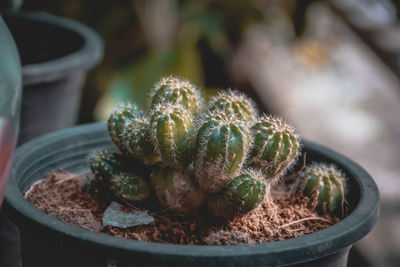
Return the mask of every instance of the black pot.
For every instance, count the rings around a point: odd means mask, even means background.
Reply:
[[[33,206],[23,197],[23,193],[34,182],[60,167],[73,172],[88,171],[87,153],[95,149],[113,147],[104,122],[67,129],[38,138],[17,149],[12,172],[6,194],[6,212],[21,229],[24,266],[100,266],[106,262],[113,262],[123,266],[246,266],[346,266],[348,253],[351,246],[370,231],[378,219],[379,207],[379,193],[375,183],[366,171],[350,160],[328,149],[304,140],[304,149],[307,153],[307,161],[318,161],[334,163],[342,169],[348,176],[349,192],[347,200],[350,206],[350,214],[340,222],[321,231],[300,237],[286,240],[253,245],[227,246],[192,246],[163,244],[128,240],[92,232],[60,221],[44,213]]]
[[[23,81],[23,96],[21,110],[21,125],[19,137],[19,145],[37,136],[63,128],[72,126],[76,123],[80,102],[81,88],[88,70],[101,60],[103,53],[103,45],[100,36],[89,28],[79,23],[66,19],[39,13],[22,13],[17,12],[5,14],[4,18],[16,42],[21,57]]]

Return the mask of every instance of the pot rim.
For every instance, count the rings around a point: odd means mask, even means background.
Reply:
[[[68,19],[44,13],[20,11],[9,12],[4,16],[16,19],[20,19],[34,21],[48,24],[74,32],[83,38],[83,44],[80,49],[61,57],[54,59],[38,63],[28,64],[22,66],[23,83],[26,85],[35,84],[41,82],[47,82],[55,80],[67,73],[76,72],[79,70],[85,70],[92,67],[102,60],[104,47],[103,45],[103,41],[99,34],[87,26],[78,22]]]
[[[309,141],[303,141],[305,150],[315,152],[328,158],[355,179],[360,188],[360,199],[357,205],[349,215],[337,223],[323,230],[310,234],[295,238],[252,245],[226,246],[187,245],[164,244],[151,242],[145,242],[125,239],[97,233],[65,223],[50,216],[39,210],[27,201],[17,186],[16,175],[16,167],[37,147],[45,146],[50,142],[57,142],[69,137],[92,133],[106,132],[106,124],[102,122],[83,125],[51,133],[35,139],[17,148],[10,178],[5,197],[6,202],[22,216],[50,229],[75,239],[93,243],[96,247],[100,247],[118,252],[132,252],[164,258],[169,256],[200,259],[215,258],[223,259],[228,257],[233,258],[261,256],[277,265],[276,259],[279,259],[279,264],[293,264],[313,260],[324,256],[333,254],[353,244],[371,231],[379,216],[379,204],[380,200],[378,188],[370,175],[356,163],[334,151]]]

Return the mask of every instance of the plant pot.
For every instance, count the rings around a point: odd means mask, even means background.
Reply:
[[[21,126],[18,143],[21,144],[37,136],[63,128],[70,127],[76,123],[79,107],[81,90],[87,71],[102,59],[103,51],[103,45],[100,36],[89,28],[77,22],[41,13],[24,13],[16,12],[6,14],[4,18],[16,42],[21,57],[23,81],[23,96],[21,110]]]
[[[87,153],[95,149],[114,147],[103,123],[97,123],[67,129],[38,138],[22,146],[17,149],[12,172],[6,194],[6,213],[20,228],[21,232],[24,266],[99,266],[108,262],[116,263],[121,266],[274,266],[346,266],[348,253],[351,246],[370,231],[378,219],[379,207],[379,194],[375,183],[365,170],[347,158],[323,147],[307,141],[303,142],[308,161],[318,161],[334,163],[347,174],[350,193],[347,199],[349,203],[350,214],[338,223],[318,232],[287,240],[251,245],[229,246],[214,246],[176,245],[128,240],[92,232],[63,222],[48,215],[33,206],[23,197],[23,193],[35,182],[58,168],[63,168],[72,172],[88,171]]]

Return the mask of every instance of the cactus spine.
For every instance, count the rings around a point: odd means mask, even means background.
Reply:
[[[280,119],[265,115],[256,122],[251,129],[254,141],[253,147],[250,153],[248,162],[250,166],[261,169],[271,181],[271,183],[276,182],[295,161],[298,155],[300,148],[299,138],[295,132],[293,127],[285,123]]]
[[[180,105],[193,114],[199,112],[201,108],[202,103],[202,99],[199,92],[193,84],[186,80],[171,76],[163,78],[156,84],[151,92],[150,96],[151,102],[151,109],[153,109],[158,105],[163,105],[169,103],[177,105]]]
[[[152,169],[151,178],[151,183],[153,188],[156,193],[159,202],[162,207],[167,208],[173,211],[188,213],[198,210],[203,203],[205,199],[204,193],[200,190],[195,182],[194,178],[190,171],[185,169],[177,170],[167,167],[156,166]]]
[[[212,98],[209,105],[209,109],[211,112],[216,111],[221,111],[229,115],[234,116],[245,124],[250,125],[254,123],[256,119],[257,113],[255,106],[252,100],[243,94],[242,94],[235,90],[229,90],[227,91],[222,91],[216,96]]]
[[[239,173],[247,155],[251,142],[251,137],[248,128],[242,125],[239,121],[227,116],[221,112],[216,113],[209,113],[206,117],[198,132],[196,144],[196,150],[194,164],[194,169],[196,178],[202,190],[208,193],[217,193],[224,189],[235,176]]]
[[[328,165],[321,163],[314,163],[306,168],[299,177],[297,192],[301,192],[304,196],[312,197],[315,193],[318,200],[316,209],[320,214],[329,213],[333,215],[342,215],[343,211],[345,190],[345,179],[342,173],[333,165]]]
[[[150,127],[153,142],[157,150],[161,156],[161,160],[163,164],[177,169],[185,167],[191,162],[193,145],[195,137],[195,131],[191,114],[180,105],[165,104],[167,105],[157,105],[152,112]]]

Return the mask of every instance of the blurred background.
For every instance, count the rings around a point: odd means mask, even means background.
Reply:
[[[78,123],[105,120],[109,111],[117,102],[130,100],[145,108],[145,99],[153,83],[165,75],[172,74],[185,77],[201,87],[209,97],[221,88],[234,87],[256,99],[260,110],[284,117],[295,125],[303,138],[323,144],[351,158],[368,170],[375,179],[380,189],[382,201],[381,218],[373,232],[356,245],[350,257],[349,266],[400,266],[400,110],[400,2],[396,0],[262,0],[235,1],[221,0],[184,1],[180,0],[113,0],[60,0],[56,1],[40,0],[33,1],[25,0],[21,9],[44,12],[76,20],[93,28],[101,35],[105,43],[105,53],[102,63],[90,71],[82,92]]]

